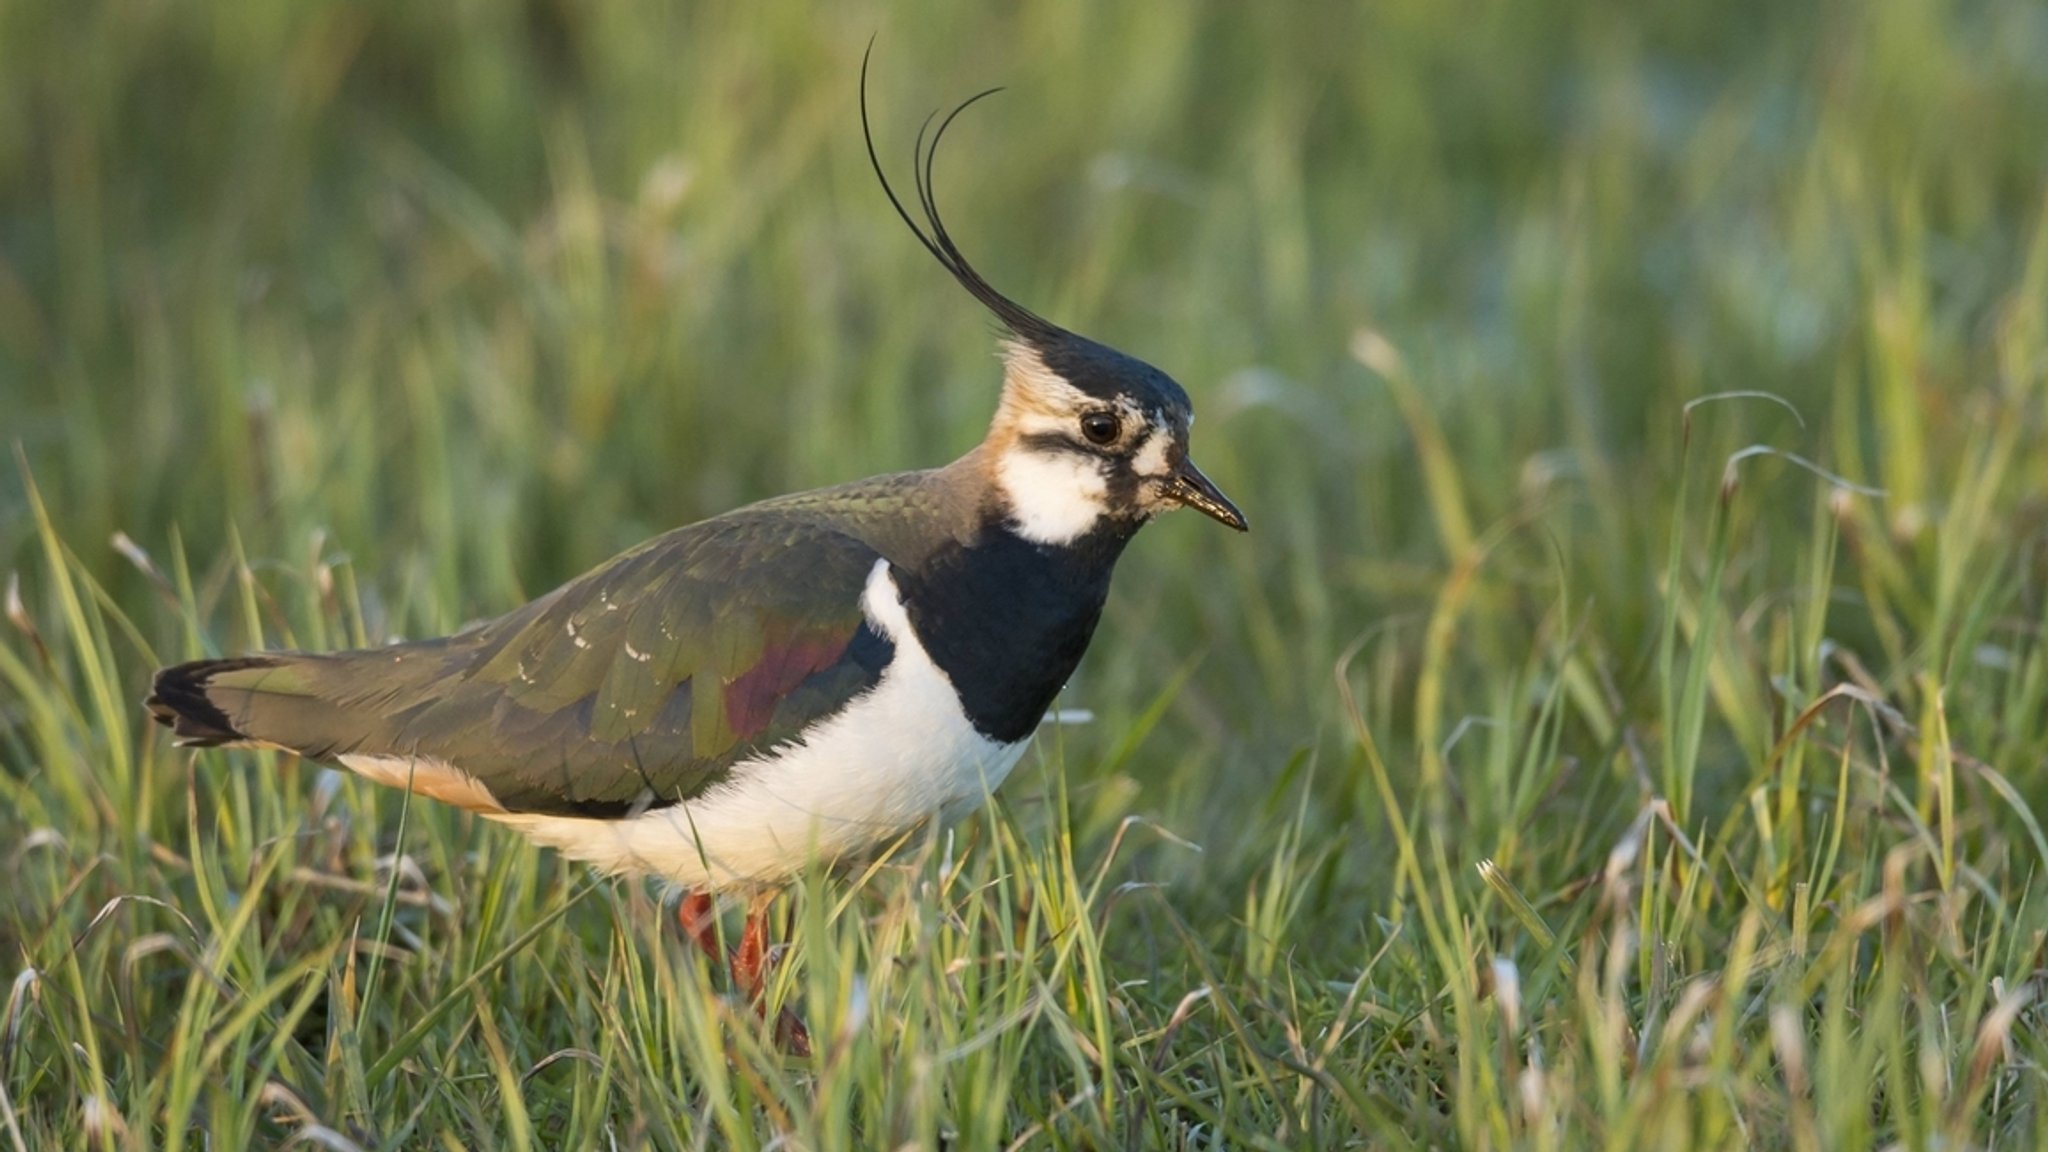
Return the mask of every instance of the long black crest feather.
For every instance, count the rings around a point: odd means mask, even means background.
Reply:
[[[993,87],[964,100],[942,119],[926,144],[926,134],[936,113],[926,118],[914,143],[912,171],[915,195],[925,222],[921,226],[894,191],[878,157],[867,106],[867,75],[873,44],[871,40],[863,59],[860,81],[860,112],[864,138],[872,169],[894,209],[928,252],[997,317],[1012,334],[1036,344],[1049,343],[1068,333],[997,291],[971,266],[946,229],[936,203],[933,174],[936,154],[945,132],[966,109],[1003,89]]]

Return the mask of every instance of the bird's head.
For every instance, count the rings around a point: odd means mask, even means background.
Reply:
[[[957,106],[929,136],[921,128],[914,151],[913,173],[922,226],[895,194],[876,155],[865,106],[866,61],[862,64],[861,115],[871,164],[891,203],[922,244],[1006,328],[1004,389],[981,455],[1014,531],[1037,544],[1063,544],[1107,526],[1128,531],[1170,507],[1191,507],[1240,532],[1249,528],[1243,514],[1192,462],[1187,451],[1193,416],[1189,398],[1177,382],[1154,366],[1055,325],[997,291],[968,263],[943,225],[932,191],[933,158],[946,129],[962,111],[995,90],[981,93]]]
[[[1063,333],[1063,340],[1041,344],[1014,338],[1007,347],[1004,387],[986,449],[996,488],[1007,503],[1014,530],[1040,543],[1057,543],[1089,533],[1106,520],[1132,527],[1171,507],[1190,506],[1241,532],[1248,526],[1242,513],[1193,463],[1187,454],[1192,413],[1187,395],[1175,381],[1153,366],[1081,337]]]

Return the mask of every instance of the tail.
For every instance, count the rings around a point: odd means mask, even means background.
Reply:
[[[256,746],[277,748],[322,761],[357,752],[389,754],[410,744],[404,729],[406,710],[431,704],[450,670],[449,652],[443,640],[369,650],[326,653],[271,651],[224,659],[195,661],[159,670],[145,706],[154,720],[171,729],[179,746]]]
[[[239,726],[208,691],[216,678],[277,668],[284,662],[282,657],[262,655],[226,659],[194,661],[162,669],[154,676],[151,694],[143,701],[153,720],[172,729],[179,746],[212,747],[256,742],[254,738]]]
[[[409,713],[435,704],[439,687],[449,681],[446,641],[437,640],[377,649],[324,653],[273,651],[226,659],[194,661],[159,670],[144,704],[153,720],[172,730],[177,745],[189,747],[267,747],[346,767],[378,783],[398,787],[476,811],[502,815],[505,810],[490,791],[470,775],[420,748],[420,737],[407,727]]]
[[[151,695],[143,702],[154,720],[172,729],[178,745],[195,747],[260,746],[292,751],[314,759],[329,759],[378,738],[378,714],[373,711],[350,707],[335,683],[336,673],[348,671],[350,653],[314,654],[291,652],[267,652],[226,659],[197,661],[166,668],[156,674]]]

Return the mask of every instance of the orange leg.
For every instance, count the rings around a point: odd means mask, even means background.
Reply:
[[[719,942],[716,904],[715,898],[703,892],[685,892],[679,904],[676,917],[684,933],[716,964],[723,964],[726,959]]]
[[[775,959],[775,950],[769,946],[768,910],[774,894],[767,893],[757,897],[750,905],[740,940],[730,959],[730,969],[736,990],[746,997],[758,1013],[765,1014],[767,978]],[[779,1013],[775,1028],[776,1043],[787,1053],[801,1057],[810,1055],[811,1045],[807,1028],[792,1010],[785,1008]]]

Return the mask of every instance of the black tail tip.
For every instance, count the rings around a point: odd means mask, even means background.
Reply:
[[[152,691],[143,703],[154,721],[172,730],[179,746],[214,747],[246,740],[247,736],[235,728],[227,716],[206,693],[207,682],[216,674],[248,668],[273,666],[276,662],[260,657],[240,657],[229,659],[193,661],[158,670],[153,680]]]

